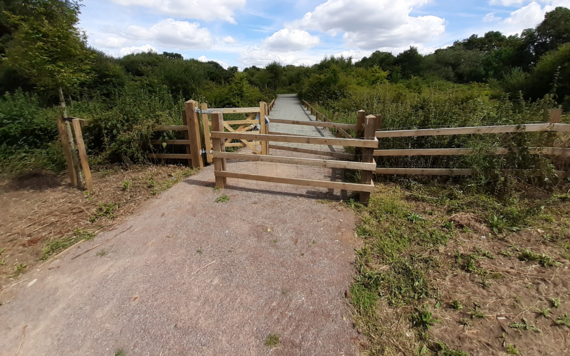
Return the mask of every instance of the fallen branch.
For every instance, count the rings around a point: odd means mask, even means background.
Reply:
[[[215,263],[217,261],[212,261],[214,262],[211,262],[199,268],[199,269],[192,273],[192,275],[194,275],[200,271],[201,270]]]

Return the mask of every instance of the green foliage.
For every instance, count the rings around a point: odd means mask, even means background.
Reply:
[[[566,313],[557,318],[556,320],[556,324],[565,326],[570,327],[570,316]]]
[[[215,202],[217,203],[221,203],[228,202],[230,198],[230,197],[226,195],[222,195],[216,199]]]
[[[509,325],[510,328],[516,329],[520,331],[523,330],[530,331],[534,331],[539,333],[543,332],[533,324],[529,323],[525,318],[522,318],[520,323],[515,322]]]
[[[428,329],[435,324],[440,322],[440,320],[434,318],[432,313],[429,311],[425,309],[417,309],[415,313],[412,316],[412,322],[415,327],[418,327]]]
[[[526,249],[518,256],[519,260],[524,261],[535,261],[539,262],[540,265],[544,267],[555,267],[559,265],[560,265],[560,263],[549,256],[545,254],[539,254],[531,250],[527,249]]]
[[[23,75],[29,78],[42,88],[53,89],[61,88],[66,89],[77,88],[79,84],[91,79],[90,66],[94,56],[86,47],[86,36],[77,29],[79,10],[79,4],[75,2],[54,0],[24,0],[21,5],[30,13],[26,16],[4,12],[10,23],[18,28],[6,51],[6,61],[8,65],[16,69]]]
[[[266,338],[264,343],[265,345],[266,346],[272,348],[277,347],[280,343],[280,335],[276,334],[269,334]]]

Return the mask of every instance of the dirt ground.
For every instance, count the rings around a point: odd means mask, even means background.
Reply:
[[[45,259],[86,238],[91,238],[99,232],[111,229],[135,211],[149,199],[153,198],[185,177],[195,173],[191,170],[180,166],[152,166],[124,168],[111,167],[94,172],[93,177],[96,190],[92,195],[71,187],[65,174],[60,176],[48,173],[31,174],[22,178],[0,180],[0,252],[0,290],[16,281],[18,275],[32,269]]]

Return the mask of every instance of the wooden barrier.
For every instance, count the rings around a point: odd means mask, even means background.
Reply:
[[[301,121],[289,120],[275,119],[270,120],[272,123],[289,124],[294,125],[311,126],[315,127],[334,128],[341,128],[345,129],[356,130],[357,125],[347,124],[328,122],[323,122]]]
[[[570,132],[570,124],[562,124],[543,123],[539,124],[516,125],[494,126],[469,127],[453,128],[428,129],[410,130],[378,131],[375,136],[378,138],[410,137],[431,136],[460,135],[475,134],[496,134],[505,133],[528,132]]]
[[[180,131],[184,132],[184,139],[178,140],[152,140],[151,145],[161,145],[165,143],[168,145],[181,145],[186,147],[186,153],[180,154],[173,153],[169,154],[149,154],[148,157],[152,159],[165,159],[188,160],[188,167],[203,168],[204,164],[200,154],[201,148],[201,139],[199,123],[199,119],[196,112],[197,102],[191,100],[185,103],[185,109],[182,114],[182,118],[184,125],[169,125],[157,127],[156,131]]]
[[[390,156],[456,156],[469,155],[479,150],[474,149],[465,148],[445,148],[441,149],[402,149],[380,150],[374,150],[374,156],[381,156],[385,157]],[[543,148],[532,147],[528,149],[531,154],[556,155],[566,157],[570,157],[570,149],[566,148],[547,147]],[[494,155],[506,155],[511,151],[507,148],[496,148],[488,151],[489,154]],[[516,148],[511,149],[515,153],[519,150]]]
[[[374,161],[368,162],[356,162],[288,157],[234,153],[226,152],[221,143],[229,139],[250,140],[259,140],[262,144],[270,141],[342,146],[364,147],[372,152],[377,145],[377,140],[374,136],[374,120],[370,120],[370,126],[368,130],[370,136],[363,140],[314,137],[288,135],[262,134],[266,131],[262,128],[260,134],[229,132],[223,132],[225,126],[222,113],[214,114],[211,136],[213,140],[215,174],[217,187],[222,188],[226,186],[225,178],[233,178],[276,183],[318,187],[332,189],[337,189],[345,191],[357,191],[369,196],[374,189],[374,185],[371,179],[372,173],[376,168]],[[337,182],[318,180],[280,177],[228,172],[224,163],[226,159],[301,165],[317,167],[360,170],[364,173],[368,172],[370,179],[364,180],[361,184]],[[268,145],[268,148],[291,150],[301,152],[302,149],[283,146]],[[324,152],[314,151],[311,153],[324,154],[334,154],[331,152]],[[264,107],[262,102],[262,113]]]

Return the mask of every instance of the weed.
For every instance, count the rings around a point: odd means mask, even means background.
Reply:
[[[14,277],[17,277],[22,274],[27,266],[28,265],[24,264],[16,263],[15,266],[16,272],[15,270]]]
[[[411,213],[405,218],[409,221],[415,223],[420,221],[424,221],[427,220],[423,217],[419,215],[414,213]]]
[[[122,185],[121,189],[124,191],[128,190],[131,184],[131,182],[127,180],[128,181],[124,181]]]
[[[440,322],[440,320],[434,318],[432,313],[430,311],[423,309],[421,309],[417,308],[415,314],[411,315],[413,325],[417,327],[428,329],[435,324]]]
[[[219,191],[221,188],[217,186],[216,185],[213,189],[214,192]]]
[[[109,251],[107,250],[101,250],[95,254],[97,255],[95,256],[102,257],[103,257],[109,254]]]
[[[551,302],[553,307],[555,308],[559,308],[561,304],[560,298],[551,298]]]
[[[521,319],[522,322],[520,323],[515,322],[508,326],[511,328],[519,330],[533,331],[541,333],[541,329],[537,328],[534,324],[531,324],[524,318]]]
[[[119,204],[115,203],[107,203],[109,204],[100,203],[95,214],[90,218],[90,222],[92,223],[96,221],[97,219],[102,217],[106,218],[111,219],[111,220],[115,218],[115,214],[119,207]]]
[[[570,327],[570,316],[566,313],[557,318],[556,320],[556,324],[565,326]]]
[[[280,343],[280,335],[276,334],[269,334],[266,338],[264,343],[266,347],[268,347],[272,348],[277,347]]]
[[[114,355],[115,356],[126,356],[126,354],[124,350],[122,349],[120,349],[116,351]]]
[[[217,203],[221,203],[228,202],[230,198],[230,197],[226,195],[223,195],[219,197],[214,201]]]
[[[445,343],[441,342],[438,342],[434,348],[437,353],[437,355],[446,356],[469,356],[469,354],[465,352],[461,351],[454,350],[448,347]],[[427,351],[427,348],[424,352],[424,355]],[[422,353],[419,354],[423,355]]]
[[[452,230],[454,226],[454,222],[450,221],[446,222],[445,221],[442,225],[443,228],[450,230]]]
[[[451,304],[452,308],[456,310],[462,310],[463,308],[463,307],[458,300],[454,300]]]
[[[471,325],[468,319],[464,318],[463,318],[459,321],[460,325],[468,327]]]
[[[520,261],[537,261],[541,266],[546,267],[555,267],[561,264],[549,256],[545,254],[539,254],[529,249],[525,249],[518,257]]]
[[[507,344],[505,350],[507,354],[512,355],[517,355],[519,354],[519,350],[513,345],[511,344]]]
[[[274,239],[273,242],[276,243],[279,241],[276,239]]]
[[[540,315],[538,316],[543,316],[543,317],[548,319],[550,318],[550,314],[549,314],[551,310],[550,308],[546,308],[542,310],[538,309],[534,310]]]
[[[6,252],[6,249],[4,248],[2,249],[0,249],[0,257],[5,250]]]
[[[487,317],[485,313],[484,313],[479,310],[479,307],[476,303],[474,309],[471,309],[471,315],[472,319],[483,319]]]
[[[155,180],[152,180],[152,179],[148,181],[147,187],[150,188],[154,188],[156,184]]]
[[[501,250],[500,253],[501,254],[506,257],[510,257],[512,256],[511,253],[505,250]]]
[[[475,253],[481,256],[491,259],[495,259],[495,256],[493,255],[488,251],[482,249],[478,247],[476,248],[475,249]]]
[[[196,251],[198,254],[202,254],[203,253],[202,248],[200,248]]]

